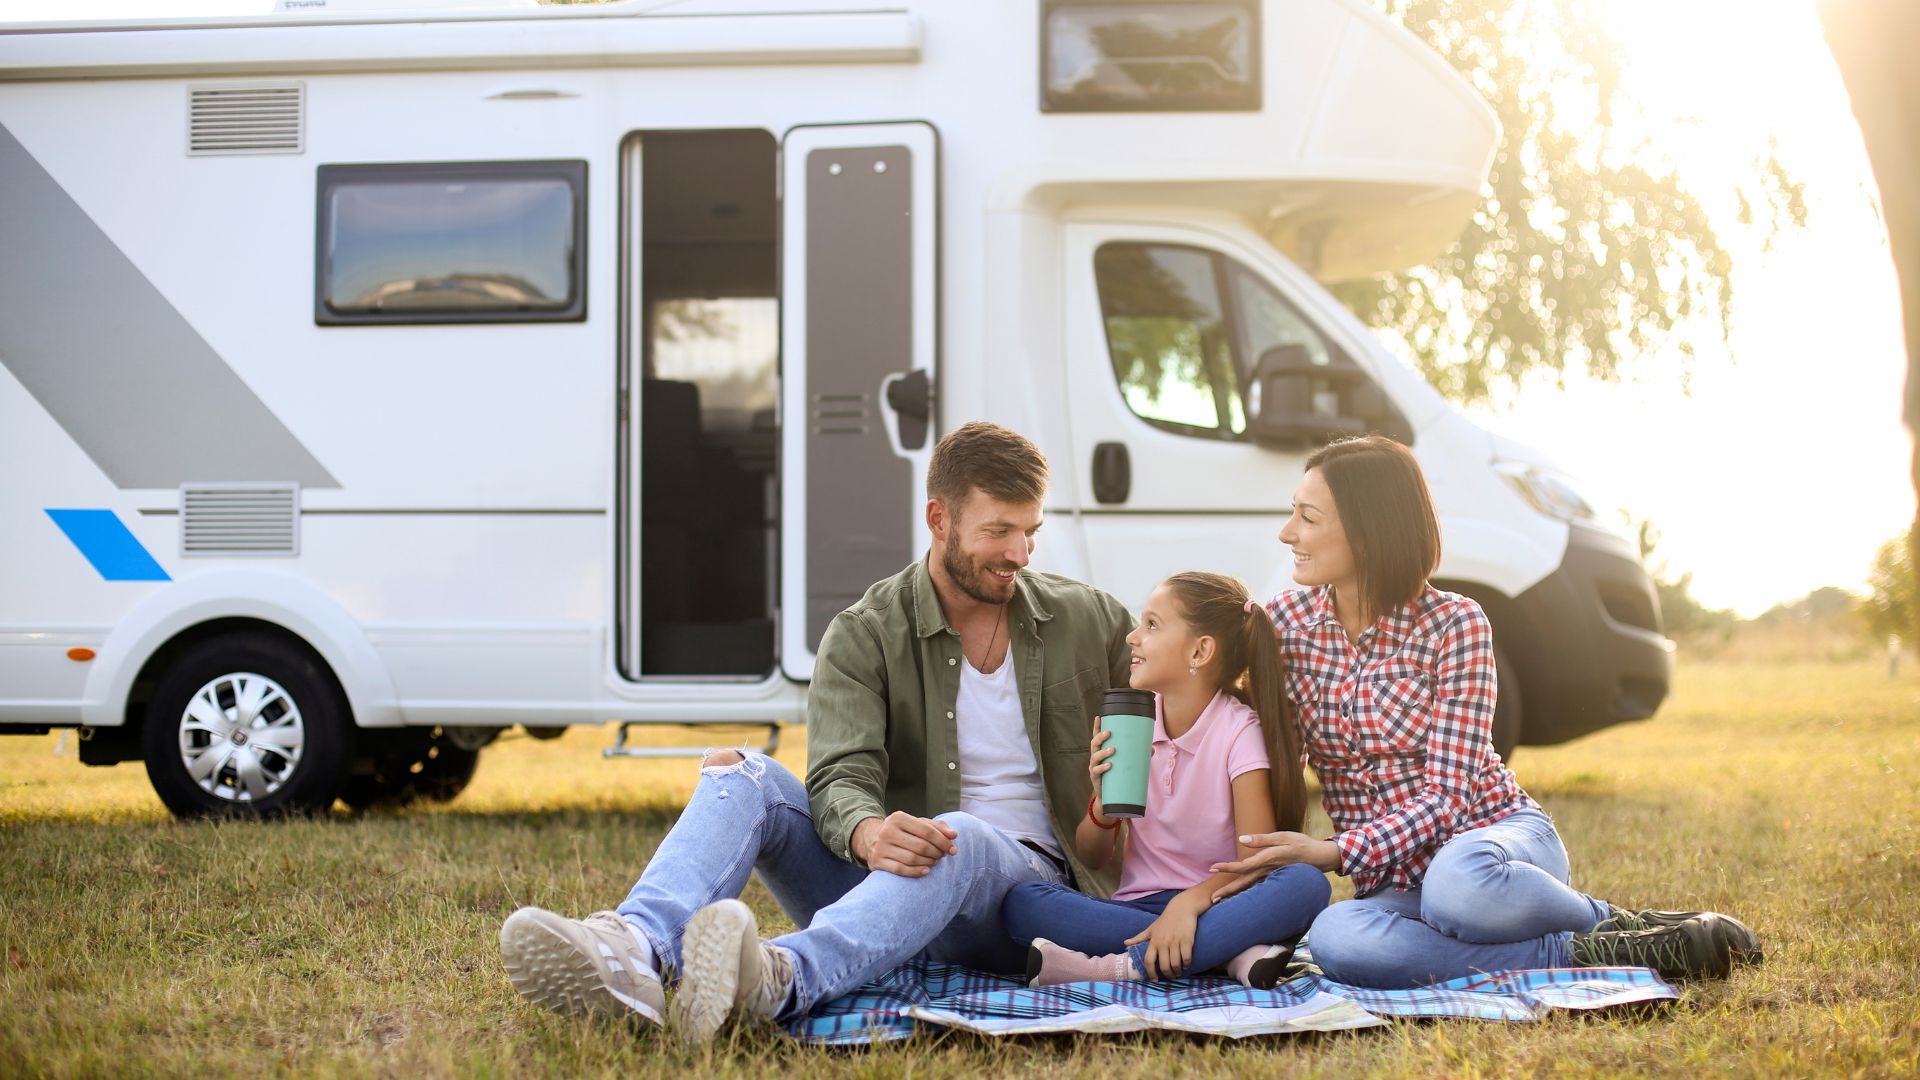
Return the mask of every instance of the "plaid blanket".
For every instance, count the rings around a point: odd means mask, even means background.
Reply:
[[[1645,968],[1542,969],[1466,977],[1412,990],[1375,990],[1341,985],[1316,974],[1302,974],[1269,991],[1257,991],[1220,977],[1197,977],[1166,983],[1081,983],[1030,989],[1017,980],[939,963],[912,961],[788,1025],[791,1037],[822,1046],[906,1039],[920,1025],[957,1028],[993,1035],[1174,1030],[1231,1037],[1384,1025],[1384,1017],[1452,1017],[1506,1021],[1534,1021],[1557,1009],[1594,1009],[1639,1002],[1677,1000],[1678,992]]]

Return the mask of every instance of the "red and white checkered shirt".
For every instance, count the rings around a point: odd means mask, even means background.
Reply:
[[[1497,695],[1490,623],[1474,600],[1428,587],[1419,598],[1384,617],[1352,643],[1336,617],[1331,587],[1284,591],[1267,604],[1287,666],[1287,694],[1295,709],[1305,760],[1320,778],[1325,808],[1336,829],[1340,872],[1353,878],[1356,895],[1363,896],[1385,887],[1417,888],[1437,848],[1458,833],[1488,825],[1522,808],[1537,807],[1493,749],[1491,734]]]

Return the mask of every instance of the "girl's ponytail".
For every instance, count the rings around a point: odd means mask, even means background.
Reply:
[[[1249,597],[1247,587],[1232,576],[1186,571],[1169,577],[1165,584],[1178,599],[1190,626],[1198,633],[1214,638],[1220,651],[1224,688],[1259,714],[1269,760],[1269,779],[1277,825],[1282,831],[1298,831],[1304,826],[1306,799],[1299,735],[1285,695],[1285,672],[1277,638],[1265,610]]]
[[[1285,667],[1273,625],[1263,608],[1249,599],[1250,610],[1245,630],[1247,664],[1244,701],[1260,715],[1270,766],[1269,774],[1278,829],[1297,833],[1305,827],[1306,797],[1299,735],[1285,691]]]

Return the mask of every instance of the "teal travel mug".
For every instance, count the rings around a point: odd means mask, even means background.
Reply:
[[[1117,687],[1104,692],[1100,721],[1103,729],[1111,733],[1105,745],[1116,751],[1107,761],[1113,767],[1101,776],[1101,800],[1103,813],[1106,818],[1137,818],[1145,815],[1156,708],[1152,692]]]

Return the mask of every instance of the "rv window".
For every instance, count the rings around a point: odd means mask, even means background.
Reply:
[[[1236,364],[1233,333],[1225,316],[1221,287],[1221,256],[1200,249],[1176,246],[1116,243],[1104,245],[1095,253],[1095,270],[1111,361],[1123,397],[1132,412],[1158,427],[1196,436],[1229,439],[1242,438],[1246,429],[1240,364]]]
[[[321,324],[565,321],[584,319],[585,222],[584,161],[401,165],[325,165],[318,169],[318,229],[315,318]]]
[[[1155,2],[1151,0],[1043,0],[1041,7],[1041,107],[1044,112],[1201,111],[1258,111],[1262,97],[1259,58],[1259,5],[1251,0]]]

